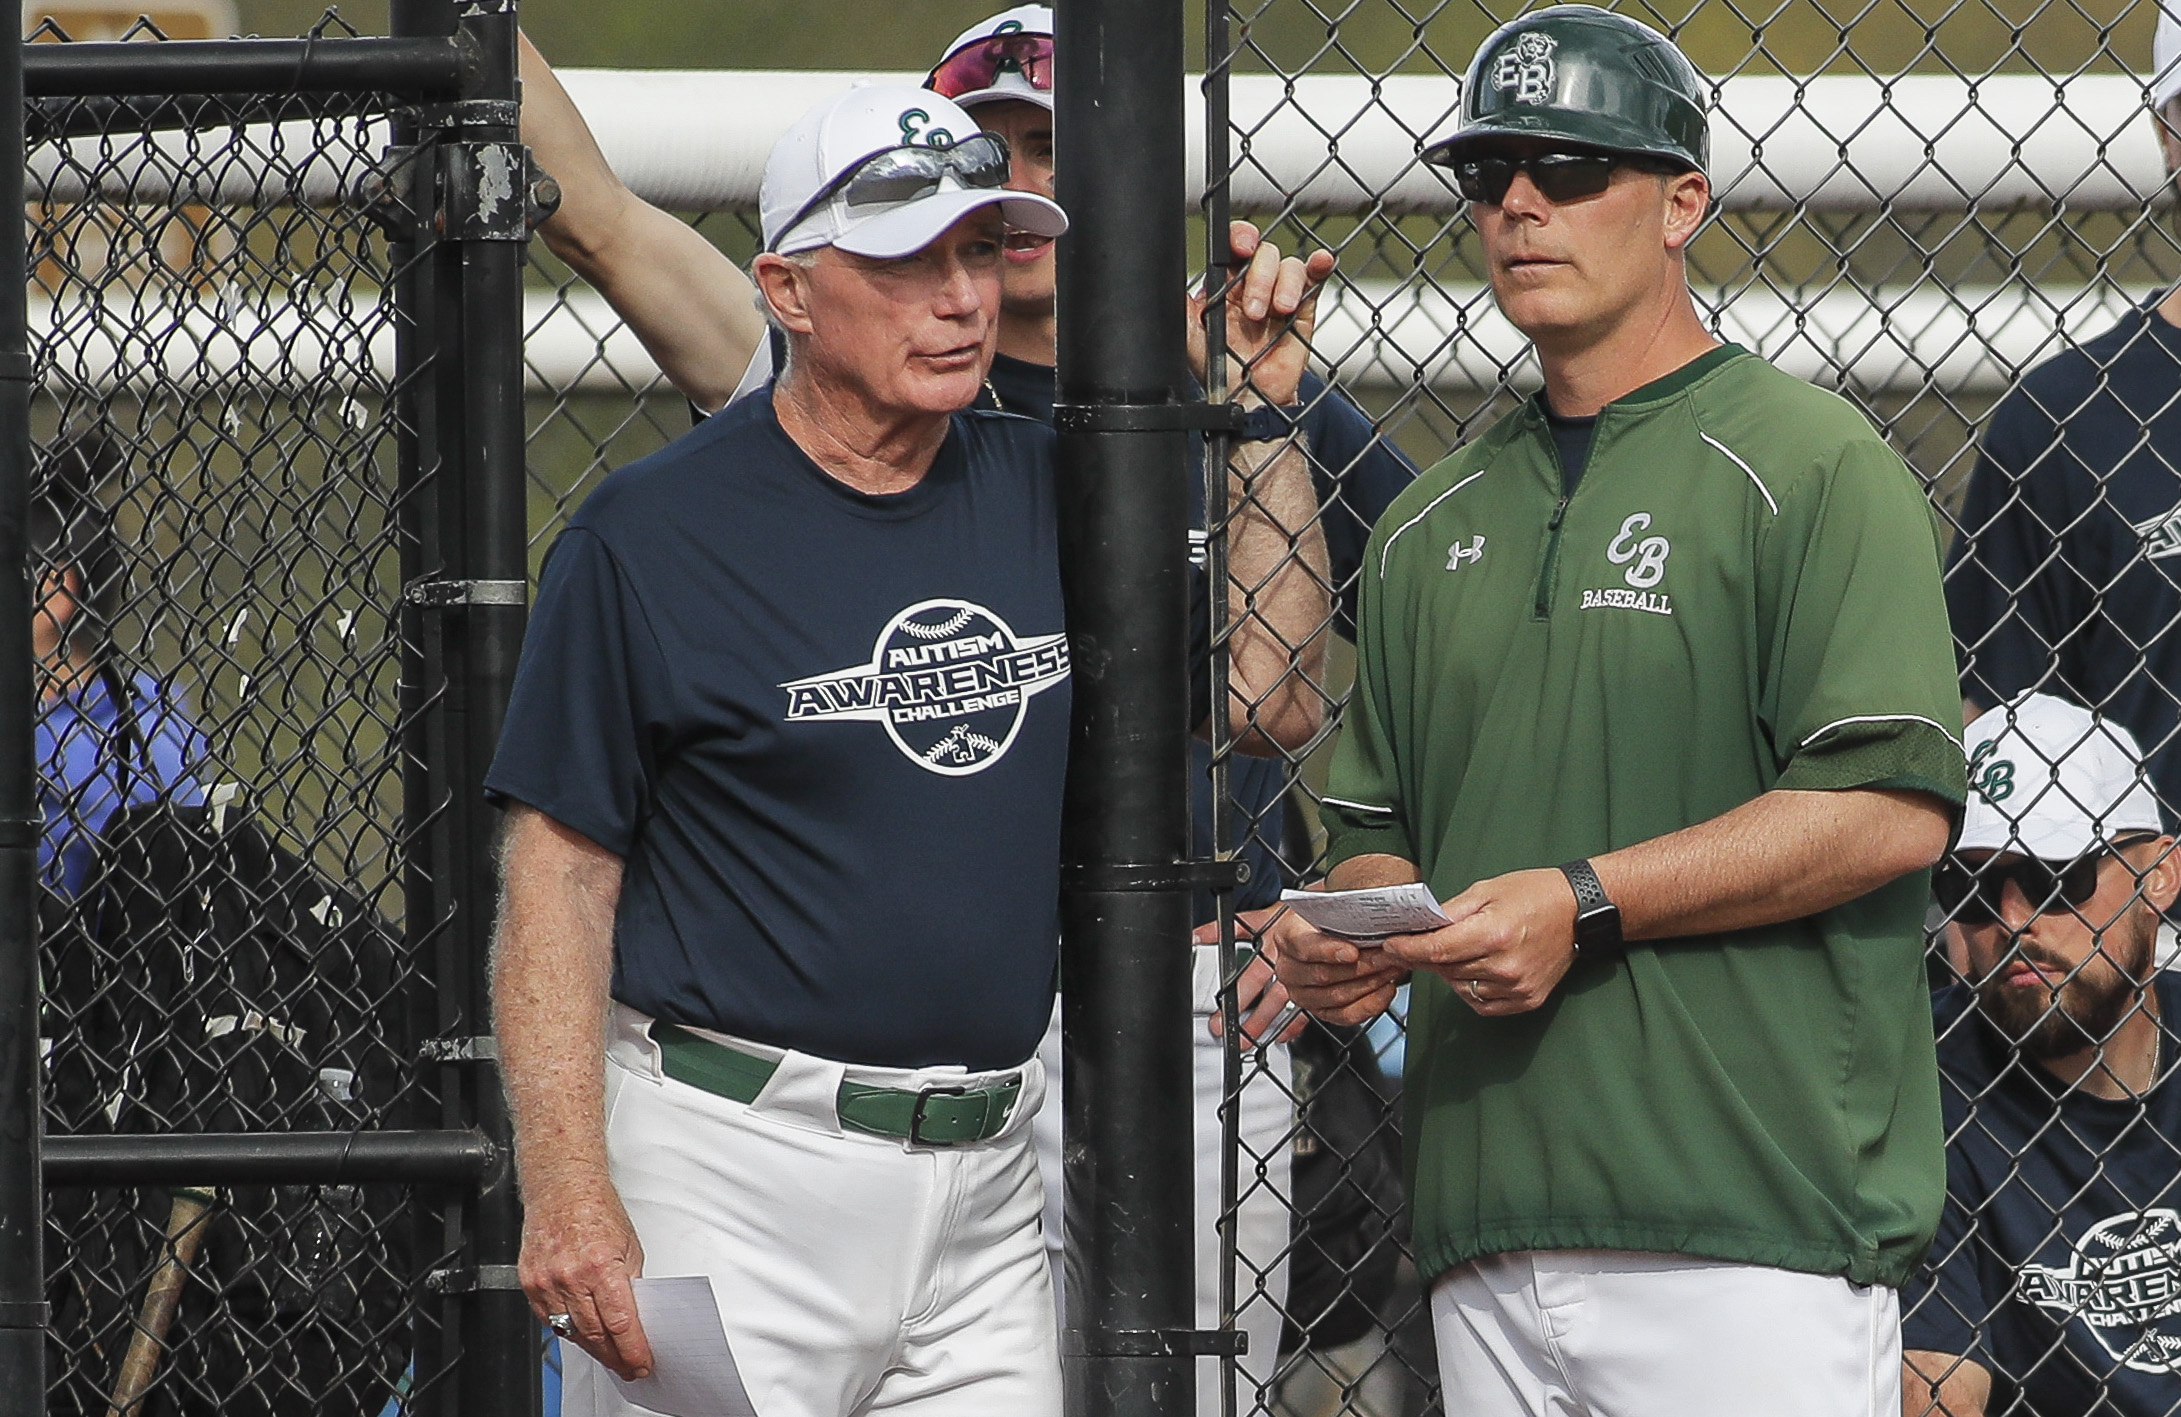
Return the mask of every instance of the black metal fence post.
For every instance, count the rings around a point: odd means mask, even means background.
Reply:
[[[1182,7],[1173,0],[1082,0],[1059,10],[1056,135],[1060,198],[1073,224],[1061,247],[1058,295],[1061,543],[1075,675],[1063,897],[1067,1275],[1065,1355],[1068,1408],[1073,1417],[1194,1412],[1191,1061],[1188,1027],[1190,892],[1180,863],[1188,853],[1187,434],[1171,411],[1192,400],[1179,307],[1185,279]]]
[[[34,711],[25,535],[31,467],[26,287],[20,275],[27,265],[24,224],[24,126],[21,27],[9,25],[0,67],[0,207],[0,271],[18,273],[0,281],[0,603],[18,608],[0,615],[0,1417],[33,1417],[45,1407],[39,1022],[40,998],[35,902],[35,857],[40,821],[33,748]]]
[[[450,202],[460,193],[461,427],[462,577],[468,585],[461,627],[459,770],[451,779],[461,855],[454,920],[467,957],[467,991],[480,1035],[489,1027],[490,949],[497,904],[496,850],[501,815],[486,805],[482,784],[500,733],[525,626],[528,559],[524,458],[522,274],[529,194],[528,162],[518,134],[517,14],[511,1],[495,7],[466,7],[460,30],[479,60],[475,80],[467,89],[457,143],[442,152],[457,160],[443,169]],[[500,1173],[477,1197],[471,1241],[480,1282],[471,1306],[473,1342],[459,1386],[461,1412],[482,1417],[532,1417],[540,1410],[540,1334],[524,1294],[511,1281],[520,1252],[522,1215],[511,1166]],[[512,1126],[494,1054],[474,1062],[471,1124],[505,1148],[512,1147]]]

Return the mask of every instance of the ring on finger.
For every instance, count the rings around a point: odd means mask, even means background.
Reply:
[[[573,1337],[576,1330],[572,1314],[563,1312],[549,1315],[546,1320],[546,1326],[563,1339]]]
[[[1467,990],[1474,1002],[1483,1002],[1478,980],[1472,978],[1466,981]]]

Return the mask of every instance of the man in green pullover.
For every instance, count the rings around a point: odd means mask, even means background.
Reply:
[[[1600,1417],[1891,1417],[1900,1405],[1897,1289],[1925,1250],[1941,1209],[1944,1157],[1921,928],[1930,866],[1944,850],[1966,786],[1935,519],[1916,479],[1851,406],[1709,336],[1691,301],[1683,254],[1708,212],[1706,84],[1667,39],[1635,21],[1573,4],[1536,11],[1488,37],[1468,73],[1460,130],[1428,151],[1470,199],[1499,307],[1536,345],[1544,390],[1414,484],[1380,519],[1362,568],[1358,679],[1325,801],[1336,890],[1425,881],[1452,924],[1376,941],[1329,937],[1288,915],[1272,935],[1282,981],[1317,1017],[1351,1024],[1374,1016],[1413,977],[1405,1100],[1416,1259],[1428,1281],[1450,1412]]]

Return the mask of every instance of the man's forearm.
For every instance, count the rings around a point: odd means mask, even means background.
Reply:
[[[1625,938],[1655,939],[1747,929],[1808,916],[1843,904],[1935,861],[1943,851],[1951,828],[1947,808],[1928,794],[1877,790],[1774,791],[1703,823],[1592,859],[1601,884],[1620,909]]]
[[[526,1194],[540,1198],[561,1179],[606,1177],[603,1057],[610,982],[613,922],[623,870],[620,859],[527,806],[510,813],[503,853],[503,896],[493,956],[493,1010],[502,1079],[515,1117],[517,1174]]]
[[[563,194],[558,212],[538,228],[549,249],[604,296],[682,394],[708,412],[725,405],[765,332],[748,279],[695,228],[635,196],[613,172],[583,117],[550,67],[525,37],[521,42],[522,136],[542,168],[553,176]]]
[[[1239,750],[1262,755],[1305,749],[1319,730],[1326,706],[1322,688],[1326,638],[1331,619],[1327,552],[1300,430],[1284,443],[1245,443],[1235,446],[1229,461],[1229,515],[1225,526],[1229,620],[1229,722]]]

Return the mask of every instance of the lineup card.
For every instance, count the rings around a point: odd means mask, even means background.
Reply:
[[[639,1315],[654,1356],[653,1377],[632,1382],[610,1375],[622,1398],[650,1411],[672,1417],[757,1417],[725,1335],[712,1282],[708,1276],[635,1279],[632,1283]]]
[[[1402,885],[1343,891],[1283,891],[1282,903],[1320,931],[1358,940],[1378,939],[1394,934],[1430,931],[1450,923],[1427,884],[1407,883]]]

